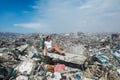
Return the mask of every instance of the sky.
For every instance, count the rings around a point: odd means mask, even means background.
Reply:
[[[78,31],[85,32],[120,32],[120,0],[0,0],[0,32],[8,32],[27,33],[36,33],[34,32],[41,33],[57,33],[76,32],[80,32]]]

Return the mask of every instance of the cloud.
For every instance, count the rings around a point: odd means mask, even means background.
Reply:
[[[86,5],[84,6],[80,6],[80,9],[87,9],[91,7],[91,5]]]
[[[38,29],[42,27],[43,26],[39,23],[21,23],[17,24],[14,24],[14,26],[19,27],[29,28],[34,29]]]
[[[36,9],[40,9],[40,6],[38,5],[34,5],[32,6],[31,7],[31,8]]]
[[[32,18],[31,22],[37,22],[35,23],[30,23],[14,24],[14,26],[18,26],[30,28],[37,28],[46,30],[50,32],[75,32],[79,31],[92,32],[113,32],[119,31],[120,27],[119,28],[120,24],[119,22],[120,20],[120,0],[47,0],[49,1],[43,0],[37,0],[36,5],[34,5],[31,7],[35,10],[34,12],[34,16],[32,16]]]

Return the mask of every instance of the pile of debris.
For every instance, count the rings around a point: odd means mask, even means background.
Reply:
[[[83,36],[84,38],[85,34],[82,34],[82,36],[76,38],[74,37],[58,35],[52,35],[52,36],[55,40],[61,47],[61,49],[65,51],[65,56],[60,55],[55,53],[49,53],[46,55],[44,54],[44,50],[42,50],[40,40],[42,40],[41,37],[36,37],[40,35],[31,34],[31,36],[23,35],[21,36],[24,36],[19,38],[14,37],[15,40],[13,41],[8,40],[9,44],[10,42],[12,44],[2,46],[3,42],[2,40],[0,51],[0,80],[119,80],[120,76],[120,44],[119,46],[120,40],[116,40],[117,35],[112,35],[111,40],[107,38],[101,42],[100,40],[96,41],[96,37],[94,41],[98,44],[93,44],[92,40],[86,37],[84,42]],[[80,42],[82,41],[78,39],[82,37],[83,42]],[[86,42],[88,39],[89,43]],[[72,42],[75,41],[75,43]]]

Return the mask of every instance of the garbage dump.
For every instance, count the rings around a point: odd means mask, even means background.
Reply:
[[[64,56],[59,54],[55,52],[49,52],[46,54],[44,50],[43,44],[43,34],[17,34],[17,33],[13,35],[11,34],[4,33],[0,34],[2,37],[0,40],[0,80],[120,80],[120,34],[118,33],[95,33],[97,34],[91,33],[82,33],[74,34],[76,33],[70,34],[50,34],[52,39],[58,44],[60,48],[65,54]],[[49,34],[45,34],[44,36],[46,36]],[[5,34],[7,35],[3,35],[3,34]]]

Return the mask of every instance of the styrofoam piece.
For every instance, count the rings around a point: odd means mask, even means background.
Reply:
[[[0,56],[3,56],[3,53],[0,53]]]
[[[120,74],[120,69],[117,69],[118,74]]]
[[[35,63],[28,61],[24,61],[22,62],[18,65],[16,69],[22,73],[23,74],[30,75],[30,74],[32,71],[35,65]]]
[[[55,72],[54,75],[54,79],[59,80],[62,78],[60,73],[59,72]]]
[[[16,80],[28,80],[28,77],[26,76],[21,75],[17,77]]]
[[[23,45],[19,47],[17,47],[18,50],[22,52],[24,50],[28,47],[27,43],[26,45]]]

